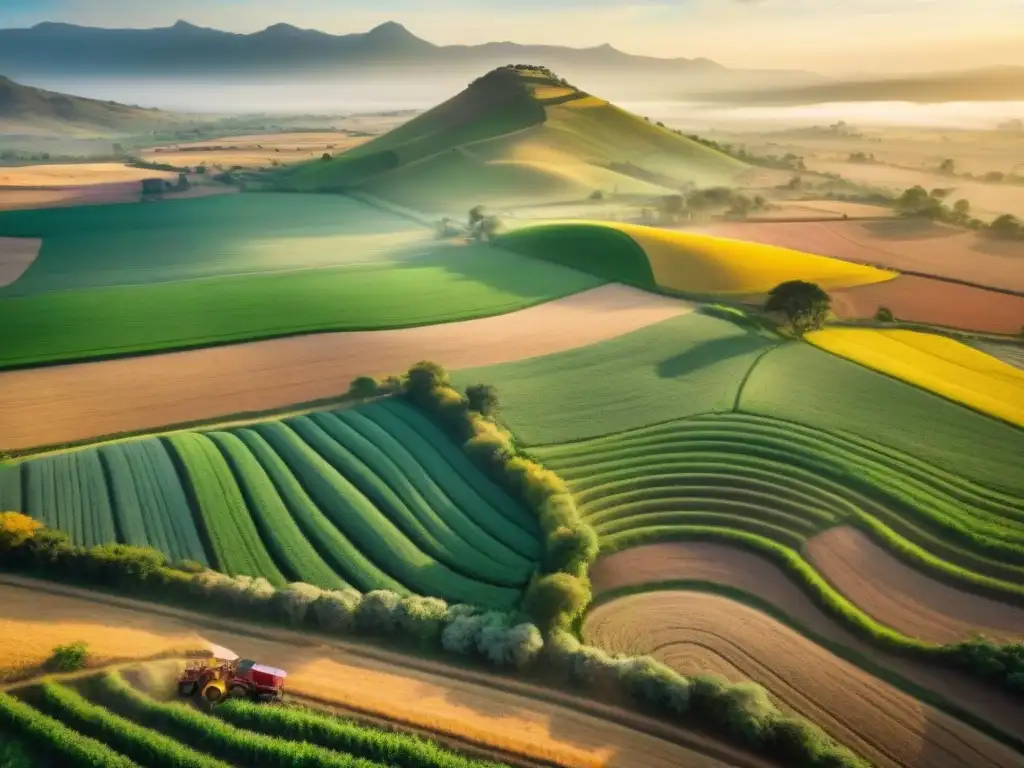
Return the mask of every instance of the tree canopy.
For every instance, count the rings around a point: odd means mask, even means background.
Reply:
[[[823,326],[831,309],[831,298],[821,287],[814,283],[798,280],[781,283],[771,291],[765,305],[765,310],[769,312],[780,312],[786,317],[794,333],[798,336],[803,336],[807,331],[819,329]]]

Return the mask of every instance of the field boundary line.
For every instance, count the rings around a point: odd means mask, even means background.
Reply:
[[[748,382],[754,371],[763,358],[772,352],[786,345],[789,341],[783,340],[769,347],[758,354],[739,383],[731,413],[742,413],[740,405],[743,393]]]
[[[442,661],[312,632],[301,632],[232,619],[228,631],[258,639],[310,648],[323,647],[389,665],[395,675],[407,670],[439,678],[441,682],[449,680],[500,690],[508,694],[565,708],[601,720],[613,722],[644,734],[718,758],[737,768],[765,768],[765,760],[738,748],[730,749],[728,744],[704,733],[612,705],[599,703],[575,694],[536,682],[488,673]],[[225,624],[213,613],[199,613],[99,590],[89,590],[52,581],[0,571],[0,584],[20,589],[33,590],[186,621],[195,626],[204,626],[223,631]]]
[[[910,680],[870,657],[837,641],[826,638],[792,617],[774,604],[742,589],[710,581],[695,579],[670,579],[658,581],[651,581],[611,589],[596,596],[588,608],[588,613],[595,608],[629,596],[651,592],[674,591],[709,593],[729,598],[762,612],[802,635],[807,639],[866,672],[896,687],[919,701],[934,707],[1024,754],[1024,739],[999,728],[983,718],[923,686]],[[830,622],[841,627],[838,621],[829,617]],[[877,650],[876,652],[889,656],[885,651]]]

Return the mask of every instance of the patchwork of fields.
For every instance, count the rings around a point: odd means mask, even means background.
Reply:
[[[298,580],[326,588],[388,589],[403,594],[418,593],[494,607],[512,606],[533,572],[539,549],[536,520],[476,469],[439,428],[409,406],[391,401],[333,413],[321,413],[219,432],[185,432],[44,457],[0,468],[0,508],[23,510],[84,545],[118,542],[156,548],[173,560],[194,560],[226,573],[265,577],[274,586]]]

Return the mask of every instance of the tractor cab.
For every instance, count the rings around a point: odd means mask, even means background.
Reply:
[[[191,696],[198,695],[210,703],[216,703],[226,696],[245,697],[262,702],[277,701],[283,697],[284,682],[287,675],[285,671],[259,664],[250,659],[239,659],[229,660],[213,659],[206,662],[189,662],[178,680],[179,695]]]

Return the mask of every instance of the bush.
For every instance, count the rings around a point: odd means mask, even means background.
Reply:
[[[572,527],[562,525],[555,529],[547,538],[544,565],[544,571],[548,573],[563,572],[581,578],[586,576],[590,563],[596,559],[599,549],[598,535],[590,525],[578,524]]]
[[[425,646],[434,645],[439,642],[445,625],[445,621],[448,615],[448,607],[445,601],[437,598],[416,596],[411,596],[402,600],[397,606],[394,612],[398,628],[407,636],[415,638]]]
[[[42,524],[30,517],[18,512],[2,512],[0,516],[0,552],[4,552],[21,546],[31,539],[43,528]]]
[[[466,387],[465,394],[469,409],[478,413],[488,419],[493,418],[499,409],[499,404],[496,387],[484,384],[477,384]]]
[[[365,376],[361,376],[356,378],[350,383],[349,394],[353,397],[360,400],[369,398],[378,394],[380,387],[377,381],[373,377]]]
[[[289,584],[282,588],[276,590],[270,599],[269,604],[274,613],[292,626],[299,627],[306,623],[307,616],[312,606],[323,595],[323,590],[315,586],[301,582]]]
[[[316,626],[330,633],[347,634],[355,628],[355,614],[362,600],[362,594],[353,589],[340,590],[323,592],[310,607],[310,611]]]
[[[882,306],[878,308],[875,317],[876,320],[880,322],[894,322],[895,318],[891,310],[887,307]]]
[[[530,585],[523,600],[523,608],[539,627],[545,630],[567,627],[581,614],[591,600],[590,588],[580,579],[567,573],[554,573],[539,578]]]
[[[206,568],[203,564],[197,561],[186,559],[177,562],[171,565],[172,568],[183,573],[196,574],[204,572]]]
[[[405,382],[405,388],[407,393],[414,398],[424,398],[433,390],[443,387],[450,387],[451,381],[447,372],[441,365],[428,361],[422,361],[410,367]]]
[[[45,665],[50,669],[59,672],[72,672],[85,668],[88,651],[87,644],[82,641],[54,647],[51,657]]]
[[[372,634],[391,634],[399,627],[398,608],[402,598],[397,593],[386,590],[375,590],[365,594],[355,612],[354,616],[357,627]]]

